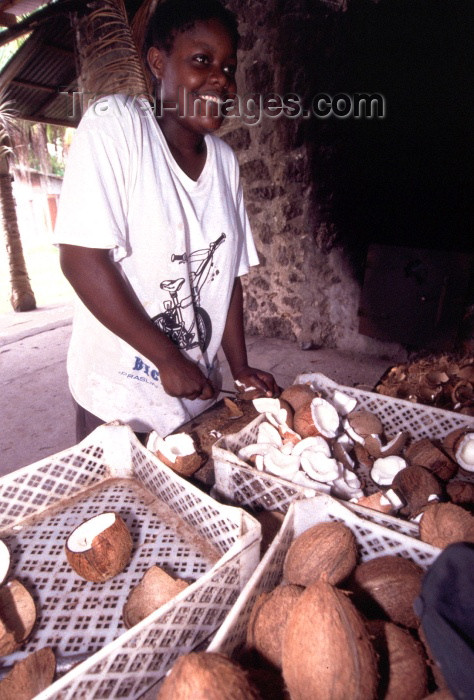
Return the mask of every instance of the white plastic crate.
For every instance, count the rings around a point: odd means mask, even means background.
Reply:
[[[30,638],[21,650],[0,660],[0,667],[11,663],[44,646],[50,646],[63,658],[82,656],[85,660],[37,696],[38,700],[52,699],[137,698],[162,678],[177,656],[205,643],[221,624],[259,560],[260,524],[242,510],[220,504],[176,474],[141,445],[127,426],[107,425],[99,428],[78,445],[0,479],[0,535],[12,553],[10,576],[22,580],[35,599],[39,618]],[[85,581],[77,576],[66,561],[64,546],[67,535],[84,520],[106,510],[115,510],[125,520],[134,540],[131,562],[121,574],[101,584]],[[154,563],[173,575],[192,583],[171,601],[128,631],[123,625],[122,609],[130,590]]]
[[[284,561],[290,545],[295,538],[310,527],[322,522],[342,522],[352,530],[358,544],[359,561],[363,562],[384,555],[398,555],[414,562],[426,570],[440,553],[439,549],[360,517],[344,504],[325,494],[321,494],[316,497],[295,502],[289,507],[280,530],[230,612],[209,646],[208,651],[224,653],[231,656],[240,652],[245,644],[248,621],[256,599],[263,592],[270,591],[282,582]]]
[[[237,505],[258,509],[286,511],[294,500],[308,497],[330,490],[328,485],[315,482],[314,489],[303,487],[270,474],[258,471],[237,457],[238,450],[242,447],[256,442],[258,425],[266,418],[259,416],[238,433],[220,438],[213,446],[213,457],[215,473],[215,494]],[[424,438],[442,438],[457,427],[474,427],[474,418],[451,412],[340,385],[319,373],[298,375],[294,383],[308,383],[330,401],[336,389],[358,400],[358,408],[364,408],[378,415],[388,436],[394,436],[398,431],[407,430],[413,440]],[[366,495],[380,489],[371,479],[368,470],[360,466],[356,469]],[[398,527],[395,523],[402,523],[401,519],[386,517],[364,508],[365,516],[382,522],[390,527]],[[474,482],[474,475],[464,471],[460,479]],[[399,525],[409,533],[416,532],[412,525]]]

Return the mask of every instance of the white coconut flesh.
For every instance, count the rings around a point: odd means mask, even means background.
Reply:
[[[363,492],[361,488],[351,484],[347,482],[344,477],[340,477],[333,480],[331,490],[331,494],[336,497],[341,499],[348,500],[354,499],[356,501],[363,496]]]
[[[338,412],[326,399],[316,398],[311,401],[311,413],[313,421],[320,434],[328,438],[332,438],[336,436],[339,427],[340,419]]]
[[[241,393],[244,393],[257,390],[257,387],[244,385],[244,383],[238,380],[235,380],[234,384],[238,389]]]
[[[326,483],[339,477],[340,469],[339,463],[334,458],[329,458],[321,452],[317,453],[308,450],[302,453],[301,458],[301,467],[307,475],[316,480],[321,481]]]
[[[165,438],[159,438],[155,443],[155,451],[159,452],[172,463],[176,462],[177,457],[185,457],[194,454],[196,450],[192,437],[186,433],[179,433],[170,435]]]
[[[9,570],[10,564],[10,553],[8,548],[4,542],[0,539],[0,585],[2,585],[6,578]]]
[[[331,457],[331,452],[330,447],[328,443],[324,437],[320,436],[312,436],[303,439],[298,442],[293,448],[292,455],[301,455],[304,451],[309,450],[315,452],[320,452],[324,454],[328,457]]]
[[[348,436],[355,442],[364,446],[365,438],[357,433],[352,427],[348,419],[346,417],[343,422],[343,427]]]
[[[265,471],[287,479],[292,479],[299,469],[300,463],[300,456],[286,455],[276,448],[274,448],[263,456],[263,462]]]
[[[455,456],[456,460],[461,467],[467,471],[474,472],[474,433],[467,433],[459,442],[457,446],[456,445]]]
[[[241,459],[250,461],[254,457],[258,455],[263,455],[275,446],[271,443],[261,443],[256,443],[245,446],[239,449],[237,456]]]
[[[379,485],[390,485],[392,482],[396,474],[407,466],[406,460],[398,456],[392,455],[393,456],[382,457],[375,460],[370,473],[372,479]]]
[[[332,402],[334,406],[340,415],[344,416],[351,412],[356,408],[357,404],[357,399],[351,397],[344,393],[338,390],[335,390],[333,395]]]
[[[280,434],[276,428],[267,422],[263,422],[258,426],[257,437],[257,442],[268,443],[278,446],[282,446],[282,438]]]
[[[403,501],[401,500],[393,489],[388,489],[382,496],[381,494],[380,501],[381,505],[391,505],[394,509],[398,509],[402,507]]]
[[[95,537],[106,530],[114,524],[116,518],[115,513],[109,512],[95,516],[79,526],[72,532],[67,541],[67,546],[70,551],[79,553],[87,551],[92,548],[92,543]]]

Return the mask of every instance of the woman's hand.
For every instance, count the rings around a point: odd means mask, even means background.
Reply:
[[[262,396],[273,397],[277,397],[280,395],[281,391],[274,378],[270,373],[249,366],[245,366],[234,375],[234,382],[239,382],[248,388],[252,387],[262,392]]]
[[[160,363],[159,370],[161,383],[166,393],[174,397],[192,400],[198,399],[205,400],[212,399],[216,394],[215,388],[202,372],[196,363],[189,360],[178,351],[172,354],[169,361]]]

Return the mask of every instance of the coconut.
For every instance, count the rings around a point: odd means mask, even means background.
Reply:
[[[420,592],[423,569],[409,560],[402,557],[390,555],[384,555],[365,562],[357,566],[351,579],[351,587],[355,596],[354,601],[357,606],[367,617],[372,619],[387,618],[391,621],[409,627],[417,627],[419,622],[413,610],[413,602]]]
[[[451,503],[437,503],[426,506],[419,525],[421,540],[439,548],[444,548],[455,542],[474,542],[474,517],[466,510],[461,507]]]
[[[298,536],[292,543],[287,552],[284,564],[284,580],[289,583],[306,586],[324,577],[328,582],[336,585],[347,578],[356,565],[357,555],[357,547],[356,540],[351,530],[344,523],[334,522],[316,524]]]
[[[280,399],[285,401],[290,405],[294,412],[304,405],[310,403],[316,394],[307,384],[295,384],[286,388],[281,394]]]
[[[356,408],[357,404],[357,399],[346,394],[336,389],[333,394],[332,401],[333,405],[341,416],[344,416],[352,412]]]
[[[125,626],[129,628],[133,626],[173,598],[180,592],[186,588],[189,584],[181,579],[175,579],[167,574],[164,570],[155,565],[148,569],[140,581],[130,592],[126,602],[123,608],[123,618]]]
[[[424,653],[421,644],[414,639],[408,631],[390,622],[378,621],[369,621],[367,626],[379,659],[379,683],[378,696],[387,700],[400,700],[400,698],[408,698],[412,700],[420,700],[426,696],[428,685],[428,677]]]
[[[335,437],[339,426],[339,416],[335,408],[326,400],[316,397],[309,403],[305,404],[295,411],[294,420],[294,430],[300,434],[302,438],[321,435],[327,438],[331,438]]]
[[[103,582],[113,577],[122,571],[130,561],[133,542],[126,525],[120,516],[113,512],[105,512],[86,521],[77,527],[69,536],[65,545],[67,561],[77,574],[88,581],[97,582]]]
[[[355,500],[356,504],[370,509],[389,514],[393,512],[394,508],[391,502],[387,499],[383,493],[379,491]]]
[[[364,445],[355,442],[354,447],[354,451],[355,457],[358,463],[365,468],[370,470],[374,463],[374,458],[370,456],[369,452],[367,450]]]
[[[474,472],[474,432],[468,432],[462,436],[456,443],[454,452],[456,461],[460,467],[469,472]]]
[[[474,506],[474,483],[470,483],[461,481],[454,481],[447,484],[446,491],[451,501],[456,504],[465,507],[470,507]]]
[[[18,580],[14,579],[0,587],[0,656],[5,656],[11,653],[20,647],[30,634],[36,621],[36,609],[34,601],[27,589]]]
[[[381,435],[383,432],[383,426],[378,416],[369,411],[362,409],[350,412],[345,421],[344,426],[347,433],[357,442],[362,443],[364,439],[370,435]]]
[[[281,669],[282,642],[285,625],[291,610],[303,591],[303,587],[289,584],[277,586],[273,591],[262,593],[255,602],[249,620],[247,628],[247,646],[256,650],[263,659],[277,668]]]
[[[304,451],[321,452],[328,457],[332,456],[331,455],[331,449],[327,441],[324,437],[320,436],[312,436],[303,439],[298,442],[294,447],[292,451],[292,455],[301,455]]]
[[[8,548],[6,544],[0,539],[0,585],[2,585],[6,578],[10,567],[10,553]]]
[[[400,509],[400,513],[412,519],[419,514],[427,503],[435,497],[438,498],[442,495],[442,488],[440,483],[432,473],[420,466],[413,465],[403,469],[393,478],[392,487],[406,504]]]
[[[432,472],[441,480],[446,481],[453,477],[457,470],[457,465],[432,442],[427,438],[422,438],[409,446],[405,451],[405,456],[410,463],[422,466]]]
[[[197,451],[192,437],[187,433],[182,432],[169,435],[165,438],[161,438],[157,436],[153,444],[149,447],[162,462],[179,474],[183,476],[188,477],[198,470],[202,463],[202,458]]]
[[[293,700],[345,700],[352,698],[371,700],[376,697],[377,679],[377,663],[375,653],[362,619],[347,595],[324,581],[316,581],[301,594],[289,616],[284,632],[282,658],[283,676]]]
[[[25,659],[17,662],[12,669],[4,679],[0,681],[0,700],[30,700],[35,697],[49,686],[53,682],[56,666],[55,655],[51,648],[46,647],[28,655]]]
[[[329,458],[321,452],[314,452],[307,450],[301,454],[301,467],[306,474],[313,479],[325,483],[331,482],[339,477],[342,467],[334,458]]]
[[[260,696],[248,679],[248,674],[238,665],[222,654],[206,652],[192,652],[178,658],[164,680],[157,695],[157,700],[259,700]]]
[[[285,454],[276,447],[272,447],[267,453],[263,455],[263,465],[265,471],[290,481],[298,471],[300,463],[300,456],[289,455]]]
[[[402,457],[395,455],[384,457],[382,457],[375,459],[370,472],[371,477],[378,485],[385,486],[391,485],[396,474],[407,466],[406,462]]]

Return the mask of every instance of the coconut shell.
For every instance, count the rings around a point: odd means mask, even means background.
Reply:
[[[316,397],[317,394],[306,384],[296,384],[288,387],[281,393],[280,400],[286,401],[290,405],[294,412],[295,412],[305,404],[311,403],[312,399]]]
[[[287,552],[284,564],[284,582],[303,586],[307,586],[316,581],[323,578],[330,583],[336,585],[348,577],[355,567],[357,560],[357,545],[355,537],[350,529],[342,523],[336,522],[328,522],[315,525],[306,530],[293,541]]]
[[[260,700],[260,696],[255,688],[251,684],[246,671],[222,654],[202,652],[192,652],[178,658],[172,668],[170,673],[166,676],[157,696],[157,700]]]
[[[381,491],[370,494],[369,496],[363,496],[357,500],[357,505],[358,505],[380,512],[388,514],[392,513],[394,509],[393,505],[389,502],[388,504],[380,502],[384,495]]]
[[[358,443],[355,443],[353,447],[355,457],[358,463],[359,464],[369,470],[371,470],[374,462],[374,459],[369,453],[365,446]]]
[[[408,631],[390,622],[378,621],[370,621],[367,625],[374,646],[378,656],[379,681],[378,696],[387,700],[399,700],[403,698],[411,700],[422,700],[428,691],[428,676],[424,652],[421,644],[414,639]]]
[[[198,452],[194,452],[188,455],[178,455],[174,461],[170,460],[158,450],[156,453],[157,457],[161,461],[175,472],[182,476],[187,477],[191,476],[201,467],[203,460],[201,456]]]
[[[115,513],[115,519],[112,525],[101,532],[93,539],[90,549],[80,552],[70,551],[67,541],[65,547],[67,560],[70,565],[79,576],[91,582],[103,582],[113,577],[122,571],[130,561],[133,544],[132,538],[125,523],[119,515]]]
[[[124,606],[123,611],[123,618],[125,626],[129,628],[141,621],[155,610],[163,605],[173,598],[181,591],[189,585],[187,582],[170,576],[158,566],[154,565],[146,571],[140,582],[132,589]]]
[[[14,579],[0,587],[0,656],[5,656],[11,653],[20,647],[30,634],[36,621],[36,609],[34,601],[31,595],[25,587],[18,580]]]
[[[447,484],[446,491],[451,501],[456,504],[465,507],[474,507],[474,483],[459,481],[454,481]]]
[[[440,483],[434,475],[434,474],[421,466],[413,465],[403,469],[395,475],[392,483],[392,487],[406,504],[400,509],[400,513],[408,518],[412,518],[419,514],[427,503],[430,496],[435,495],[439,497],[442,495],[442,488]]]
[[[456,473],[458,469],[458,465],[427,438],[422,438],[409,446],[405,451],[405,456],[410,463],[422,466],[443,481],[451,479]]]
[[[474,516],[461,507],[450,503],[435,503],[437,504],[428,505],[425,509],[419,525],[420,531],[420,539],[436,547],[443,548],[455,542],[474,542]]]
[[[356,567],[351,578],[351,588],[354,593],[354,602],[357,606],[368,618],[375,619],[386,618],[395,623],[414,628],[418,626],[419,621],[413,610],[413,602],[420,592],[423,570],[416,564],[402,557],[390,555],[384,555],[365,562]]]
[[[293,429],[303,438],[315,436],[320,434],[314,423],[311,410],[311,402],[303,404],[300,408],[296,409],[293,420]]]
[[[257,599],[252,610],[247,627],[247,647],[256,650],[263,659],[281,670],[281,658],[283,633],[289,615],[294,605],[304,590],[301,586],[289,585],[280,585],[270,592],[262,593]]]
[[[28,655],[25,659],[16,663],[13,668],[4,679],[0,681],[0,700],[31,700],[53,683],[56,666],[55,656],[51,648],[46,647]]]
[[[346,594],[324,581],[318,581],[307,588],[299,598],[290,614],[284,631],[282,660],[283,676],[293,700],[346,700],[350,699],[370,700],[376,697],[377,681],[377,665],[376,656],[362,618]]]
[[[383,426],[381,420],[374,414],[366,410],[356,410],[347,415],[347,419],[352,429],[359,435],[364,438],[370,435],[381,435],[383,432]]]

